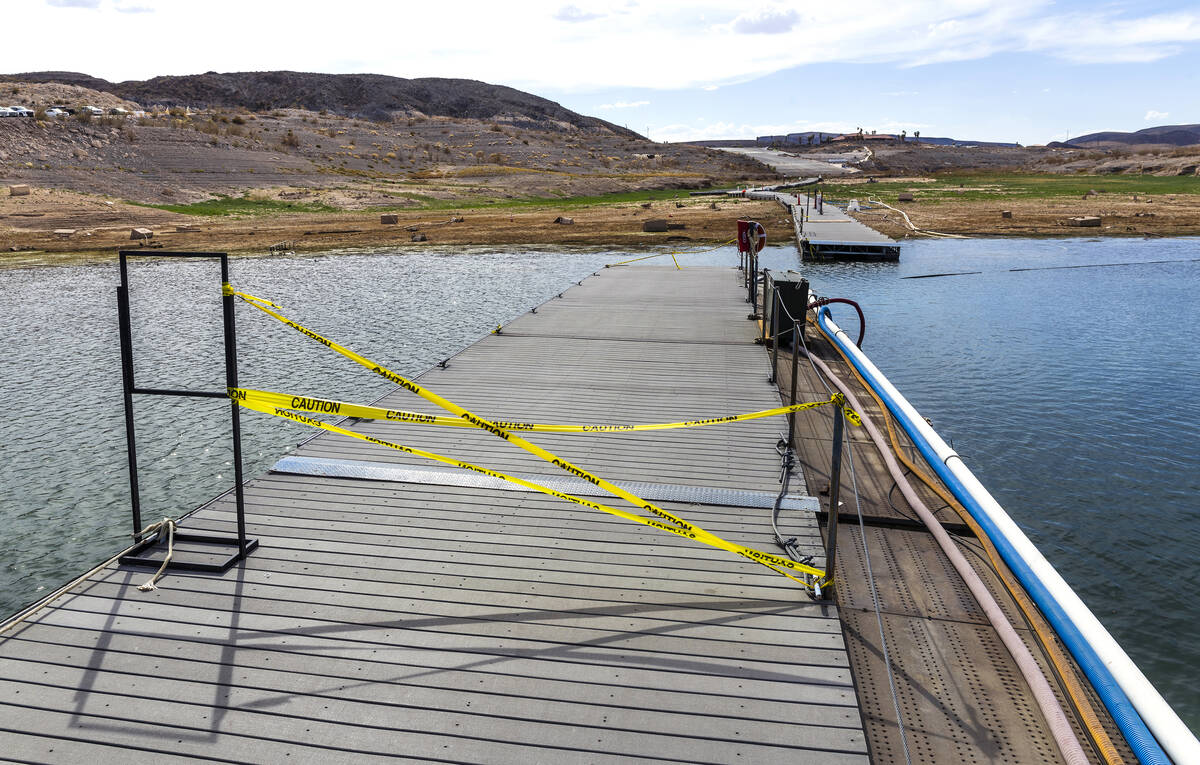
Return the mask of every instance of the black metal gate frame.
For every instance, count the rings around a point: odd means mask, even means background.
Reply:
[[[227,392],[142,388],[135,383],[128,272],[128,259],[133,258],[166,258],[219,259],[221,270],[221,286],[229,283],[228,253],[201,252],[119,251],[120,284],[117,289],[117,297],[124,397],[124,406],[133,528],[134,538],[140,537],[143,529],[141,513],[133,398],[133,394],[205,398],[228,398]],[[218,546],[236,546],[236,550],[219,562],[170,561],[168,569],[218,572],[225,571],[258,546],[258,539],[247,539],[245,525],[242,448],[239,406],[230,399],[237,535],[233,536],[196,531],[175,531],[174,540]],[[226,384],[228,388],[237,388],[238,384],[234,297],[223,290],[222,302]],[[162,561],[151,557],[149,553],[162,538],[162,533],[148,535],[119,560],[126,565],[159,567]]]

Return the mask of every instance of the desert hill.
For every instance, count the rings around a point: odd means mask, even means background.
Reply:
[[[141,203],[180,205],[249,194],[283,203],[339,209],[493,204],[512,199],[552,199],[620,192],[707,187],[774,178],[770,169],[748,158],[693,146],[656,144],[630,131],[575,113],[541,97],[474,81],[437,79],[407,80],[369,75],[308,75],[286,72],[156,78],[143,82],[114,84],[81,73],[53,72],[0,77],[0,91],[11,101],[39,110],[55,104],[126,109],[126,113],[95,115],[83,110],[68,118],[36,117],[0,120],[0,183],[93,194]],[[375,113],[375,120],[354,115]]]
[[[1074,146],[1085,146],[1101,144],[1158,145],[1188,146],[1200,144],[1200,124],[1161,126],[1148,128],[1133,132],[1106,131],[1089,134],[1070,139],[1066,144]]]
[[[549,100],[515,89],[473,80],[436,78],[409,79],[373,74],[326,74],[283,71],[159,76],[148,80],[114,83],[82,73],[66,72],[40,72],[0,75],[0,80],[35,83],[56,83],[78,86],[106,93],[147,106],[237,109],[260,111],[289,108],[376,120],[416,116],[497,121],[515,127],[610,132],[618,135],[636,137],[631,131],[600,119],[581,115]]]

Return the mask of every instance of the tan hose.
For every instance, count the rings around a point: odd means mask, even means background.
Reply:
[[[881,455],[901,492],[929,530],[969,589],[1014,660],[1031,690],[1064,759],[1070,765],[1088,765],[1089,761],[1068,719],[1051,687],[1032,654],[1005,616],[1002,610],[966,557],[918,495],[908,481],[872,418],[864,416],[863,423]],[[826,375],[845,395],[851,406],[858,412],[864,411],[849,386],[840,380],[824,362],[810,355],[810,359],[822,369]]]
[[[885,416],[884,420],[892,447],[900,461],[947,504],[973,532],[982,546],[995,572],[1022,612],[1063,684],[1066,692],[1090,737],[1108,765],[1125,765],[1126,761],[1105,730],[1088,697],[1072,669],[1069,661],[1051,635],[1047,634],[1035,606],[1020,586],[1014,583],[1001,564],[998,553],[986,534],[974,519],[948,491],[928,475],[906,456],[900,445],[890,416]],[[840,350],[835,347],[856,378],[885,414],[888,410],[883,403]]]

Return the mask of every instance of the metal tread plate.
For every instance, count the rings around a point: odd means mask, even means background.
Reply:
[[[271,468],[272,472],[312,476],[331,477],[515,491],[535,493],[535,490],[485,475],[464,470],[368,461],[304,457],[288,455],[276,462]],[[762,509],[772,509],[778,495],[770,492],[724,488],[643,482],[615,482],[621,488],[648,500]],[[583,496],[608,496],[594,485],[580,478],[539,474],[515,473],[514,476],[560,492]],[[788,494],[781,500],[780,509],[817,512],[820,506],[817,498],[796,494]]]

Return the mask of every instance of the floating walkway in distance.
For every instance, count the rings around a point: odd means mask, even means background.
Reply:
[[[546,496],[474,481],[476,474],[418,462],[409,455],[322,432],[246,488],[246,520],[260,548],[222,574],[170,571],[150,593],[136,590],[149,573],[110,565],[0,634],[0,750],[7,759],[44,762],[179,760],[371,762],[380,761],[614,763],[866,763],[867,747],[837,606],[811,600],[797,584],[738,556]],[[780,406],[736,270],[614,267],[581,283],[417,378],[421,384],[487,417],[548,422],[656,422],[720,416]],[[727,426],[614,434],[531,434],[531,440],[610,480],[667,496],[663,508],[724,537],[764,551],[776,551],[764,496],[780,492],[778,441],[788,422],[779,415]],[[345,427],[518,474],[571,477],[482,431],[365,420]],[[823,546],[803,481],[792,481],[780,527],[823,567]],[[185,518],[181,529],[229,533],[236,519],[229,493]],[[378,404],[433,413],[427,402],[399,389]],[[311,391],[353,400],[352,391]]]
[[[772,187],[768,189],[745,191],[745,197],[774,200],[784,206],[792,216],[795,233],[802,259],[806,261],[839,260],[884,261],[899,261],[901,244],[861,223],[833,205],[822,204],[819,212],[814,205],[812,198],[805,195],[795,195]]]

